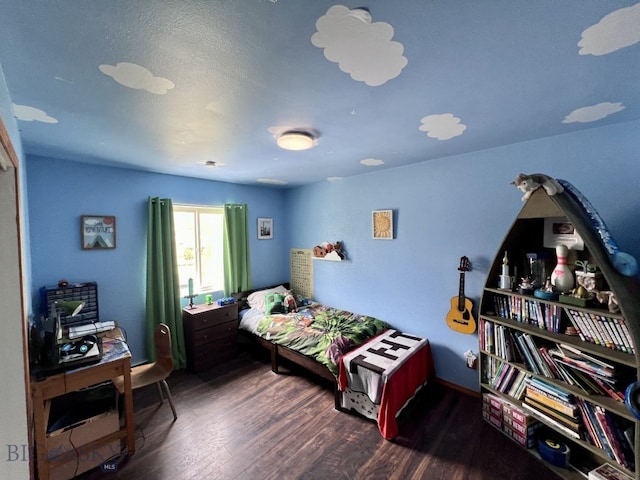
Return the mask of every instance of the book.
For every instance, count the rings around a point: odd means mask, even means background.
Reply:
[[[576,416],[569,416],[534,399],[530,397],[526,397],[524,402],[533,407],[537,410],[555,419],[567,427],[577,432],[580,432],[582,426],[582,422],[577,416],[577,410],[576,412]]]
[[[605,368],[614,369],[615,367],[614,365],[600,358],[596,357],[581,350],[573,346],[564,343],[560,343],[556,346],[563,352],[570,352],[600,365]]]
[[[589,330],[592,338],[592,341],[597,344],[610,348],[610,340],[606,339],[604,334],[599,328],[599,326],[592,317],[585,312],[581,311],[574,311],[576,315],[578,315]]]
[[[525,402],[529,399],[533,400],[557,411],[569,417],[576,418],[576,413],[577,409],[576,405],[571,405],[548,396],[536,390],[530,385],[526,387],[525,398]]]
[[[570,309],[565,309],[571,322],[574,326],[578,332],[580,339],[591,343],[595,343],[591,334],[584,323],[583,324],[582,318],[578,315],[576,310]]]
[[[506,379],[502,386],[500,390],[502,393],[506,393],[511,390],[512,386],[515,382],[519,374],[522,373],[521,370],[518,369],[514,367],[513,366],[511,374],[508,379]]]
[[[619,402],[624,402],[625,398],[625,393],[617,389],[613,386],[602,380],[597,377],[592,377],[592,380],[608,395],[612,398]]]
[[[605,410],[604,414],[607,422],[610,426],[612,434],[615,439],[613,443],[620,449],[620,455],[623,460],[621,463],[626,468],[630,470],[635,470],[635,456],[633,446],[629,441],[624,432],[630,428],[635,428],[633,426],[629,427],[630,424],[610,412]]]
[[[599,447],[605,452],[608,458],[615,461],[615,457],[608,440],[602,427],[600,420],[596,414],[596,406],[587,401],[583,401],[582,403],[589,418],[595,432],[598,438]]]
[[[541,373],[529,350],[525,340],[523,332],[516,332],[515,336],[521,351],[524,355],[525,363],[528,369],[537,374],[541,374]]]
[[[593,424],[592,419],[588,412],[582,399],[578,399],[577,403],[585,428],[586,434],[585,439],[588,443],[602,449],[602,444]]]
[[[503,374],[500,379],[496,384],[495,387],[497,391],[504,392],[505,387],[510,381],[513,376],[517,373],[517,369],[508,364],[504,363],[506,364],[504,376]]]
[[[623,344],[625,353],[634,354],[633,343],[630,338],[626,325],[624,325],[624,321],[616,318],[612,318],[611,320],[614,326],[617,330],[619,334]]]
[[[604,325],[598,322],[597,318],[588,313],[583,311],[579,311],[578,313],[583,319],[592,329],[595,333],[595,337],[599,344],[603,345],[609,348],[615,349],[614,343]]]
[[[510,387],[505,393],[509,395],[510,396],[515,397],[515,393],[517,392],[520,387],[521,383],[524,382],[526,376],[526,372],[523,370],[519,370],[518,368],[518,372],[516,376],[516,377]]]
[[[600,315],[594,314],[592,315],[599,324],[603,325],[604,329],[608,332],[614,343],[614,349],[621,351],[624,351],[624,346],[622,342],[621,338],[614,326],[612,319]]]
[[[525,341],[531,355],[537,367],[539,372],[546,377],[553,378],[553,374],[551,372],[548,366],[542,357],[534,340],[530,335],[526,333],[522,335]]]
[[[633,480],[633,478],[627,474],[609,464],[604,464],[589,472],[588,477],[589,480]]]
[[[531,377],[531,373],[525,372],[525,376],[524,377],[520,383],[516,388],[514,391],[512,396],[517,399],[520,400],[524,397],[526,389],[528,379],[532,378]]]
[[[560,362],[587,373],[595,375],[605,379],[614,379],[617,373],[615,368],[604,367],[600,364],[577,355],[566,352],[556,348],[549,351],[550,354],[555,357],[556,361]]]
[[[544,382],[541,378],[533,377],[529,380],[529,385],[537,389],[542,391],[551,396],[567,403],[574,404],[573,395],[569,393],[565,390],[549,382],[545,381]]]
[[[601,407],[595,405],[595,414],[601,428],[609,445],[609,450],[613,456],[613,459],[619,464],[627,468],[630,466],[622,451],[622,447],[618,441],[618,437],[613,431],[614,427],[610,419],[605,416],[605,410]]]
[[[582,455],[573,455],[573,451],[570,457],[570,462],[569,467],[576,472],[583,478],[588,479],[589,472],[595,469],[599,466],[599,462],[596,461],[592,458]]]
[[[539,351],[546,364],[547,364],[551,372],[551,378],[556,378],[560,379],[562,377],[557,368],[557,366],[550,354],[547,347],[543,346],[539,347]]]
[[[634,344],[631,338],[631,335],[629,331],[625,321],[621,319],[614,319],[624,335],[626,339],[625,343],[629,351],[628,353],[635,354],[635,349]]]
[[[510,367],[507,363],[501,363],[500,366],[495,375],[493,382],[491,382],[491,384],[495,389],[501,383],[504,377],[507,373]]]
[[[530,405],[526,403],[522,403],[522,407],[532,413],[535,417],[539,419],[544,423],[551,426],[555,429],[561,432],[567,436],[576,439],[580,439],[580,434],[565,426],[556,420],[549,416],[541,412]]]

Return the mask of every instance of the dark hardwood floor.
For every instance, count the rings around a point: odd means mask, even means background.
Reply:
[[[336,411],[333,407],[333,394],[328,386],[299,373],[275,375],[265,359],[243,351],[236,359],[198,376],[181,370],[172,373],[169,382],[179,416],[175,423],[167,402],[159,407],[157,390],[153,387],[134,392],[137,446],[135,454],[120,463],[115,472],[91,471],[80,477],[85,480],[103,479],[211,479],[234,480],[291,479],[457,479],[484,479],[557,480],[557,476],[506,437],[481,419],[481,400],[432,382],[400,417],[400,436],[392,442],[382,439],[375,423],[357,416]]]

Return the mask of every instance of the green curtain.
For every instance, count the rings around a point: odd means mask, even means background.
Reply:
[[[232,293],[251,289],[251,276],[249,248],[247,204],[224,204],[224,241],[223,245],[224,265],[224,293],[226,297]]]
[[[182,309],[180,299],[180,285],[177,264],[172,201],[168,199],[153,198],[148,197],[147,262],[146,301],[146,343],[149,359],[153,362],[156,358],[154,342],[154,332],[159,323],[164,323],[171,329],[172,347],[172,352],[174,363],[174,369],[181,369],[186,367],[186,360],[182,318]]]

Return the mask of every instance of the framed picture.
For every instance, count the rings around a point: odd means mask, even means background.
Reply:
[[[81,233],[82,249],[89,250],[112,249],[116,249],[116,221],[115,216],[83,215],[81,218]]]
[[[372,212],[372,233],[374,239],[380,239],[393,240],[393,210],[377,210]]]
[[[584,242],[580,236],[575,230],[573,226],[566,217],[544,218],[543,246],[547,248],[554,248],[561,244],[565,244],[569,250],[584,250]]]
[[[273,218],[257,218],[258,235],[258,239],[273,239]]]

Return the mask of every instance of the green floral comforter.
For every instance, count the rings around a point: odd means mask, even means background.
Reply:
[[[275,315],[268,315],[258,323],[257,333],[269,341],[284,346],[315,359],[328,367],[331,372],[337,377],[339,372],[339,361],[343,354],[362,344],[369,339],[390,328],[389,324],[373,317],[359,315],[346,311],[318,304],[314,304],[301,312]]]

